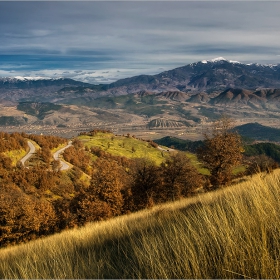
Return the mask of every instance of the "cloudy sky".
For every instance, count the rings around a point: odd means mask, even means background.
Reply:
[[[121,78],[142,74],[153,74],[198,61],[222,56],[229,60],[235,60],[246,63],[255,62],[265,64],[280,64],[280,2],[258,1],[207,1],[89,1],[85,2],[65,1],[21,1],[17,2],[0,0],[0,76],[23,76],[66,77],[98,84],[111,82]]]

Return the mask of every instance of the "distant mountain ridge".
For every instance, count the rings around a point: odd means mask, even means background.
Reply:
[[[229,61],[223,58],[219,58],[208,61],[205,60],[201,61],[160,73],[156,75],[142,75],[124,79],[112,83],[106,87],[106,90],[110,91],[114,94],[134,93],[140,90],[150,90],[155,92],[170,91],[178,90],[187,92],[192,91],[196,92],[199,91],[220,91],[229,88],[258,89],[256,88],[275,88],[280,87],[280,65],[245,64],[235,61]]]
[[[16,77],[8,77],[0,78],[0,89],[7,89],[16,88],[21,89],[32,88],[36,88],[50,86],[68,87],[69,86],[89,86],[90,84],[85,83],[77,81],[67,78],[56,78],[56,79],[41,77],[24,77],[18,76]]]
[[[49,86],[53,86],[56,93],[56,98],[61,98],[61,96],[72,94],[72,95],[87,96],[92,98],[96,98],[107,95],[112,95],[117,96],[147,91],[155,93],[170,92],[178,91],[188,93],[199,93],[203,92],[208,94],[212,92],[220,92],[229,88],[254,90],[266,88],[280,88],[280,65],[243,64],[237,61],[227,60],[219,56],[218,58],[210,60],[204,60],[153,75],[140,75],[119,80],[110,84],[93,85],[66,78],[53,79],[40,77],[28,77],[0,78],[0,90],[5,89],[24,89],[39,88]],[[206,99],[202,95],[201,99]]]
[[[240,107],[244,106],[248,106],[255,109],[280,109],[280,89],[267,89],[249,90],[237,88],[229,88],[210,100],[209,103],[213,105],[236,106]]]
[[[64,104],[82,104],[87,105],[87,100],[94,104],[93,100],[105,96],[117,96],[137,94],[140,96],[148,95],[152,95],[180,102],[200,103],[215,106],[232,107],[241,108],[239,107],[267,110],[279,110],[280,106],[280,65],[243,64],[237,61],[232,61],[220,57],[210,60],[204,60],[160,73],[156,75],[141,75],[128,78],[122,79],[110,84],[93,85],[66,78],[22,77],[6,78],[0,78],[0,99],[2,103],[7,101],[18,102],[50,102]]]

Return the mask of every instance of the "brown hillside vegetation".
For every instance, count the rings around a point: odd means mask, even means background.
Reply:
[[[212,137],[207,139],[203,155],[203,160],[209,169],[210,175],[202,175],[184,152],[169,152],[157,165],[152,159],[144,158],[129,158],[110,154],[113,144],[118,148],[120,143],[123,151],[124,140],[133,141],[133,150],[129,147],[128,155],[138,152],[140,145],[136,146],[140,141],[129,135],[121,137],[122,141],[118,143],[118,137],[111,134],[100,137],[100,133],[96,131],[91,132],[90,140],[93,146],[84,146],[82,141],[74,139],[73,146],[67,149],[64,154],[66,160],[71,162],[72,168],[66,171],[60,171],[58,162],[53,160],[50,148],[58,148],[50,146],[49,141],[53,145],[59,146],[66,141],[62,138],[29,135],[29,137],[39,142],[41,147],[29,162],[28,169],[21,165],[13,166],[9,157],[0,157],[0,219],[0,247],[8,246],[27,241],[67,229],[84,225],[89,222],[101,221],[154,206],[158,204],[177,200],[195,195],[221,186],[228,185],[232,177],[233,166],[238,163],[241,158],[239,136],[228,132],[227,124],[224,129],[214,130]],[[150,141],[146,144],[149,153],[157,144]],[[100,140],[107,151],[103,150],[98,146],[94,146]],[[259,166],[251,166],[250,172],[255,172]],[[104,139],[111,141],[104,146]],[[265,163],[264,170],[268,170]],[[216,144],[208,146],[212,143]],[[262,159],[260,163],[264,163]]]
[[[50,136],[28,135],[28,137],[40,144],[41,148],[32,156],[27,168],[19,164],[13,167],[11,158],[0,155],[0,246],[2,247],[24,242],[77,226],[82,226],[88,222],[103,220],[138,210],[155,204],[169,201],[192,195],[194,190],[198,188],[203,188],[203,180],[197,169],[192,166],[185,154],[177,154],[176,159],[182,160],[175,163],[172,155],[163,162],[161,166],[157,166],[151,161],[149,167],[149,172],[134,160],[121,156],[113,156],[109,153],[93,147],[86,149],[81,141],[75,139],[72,146],[65,151],[65,159],[73,163],[73,168],[65,172],[59,170],[58,162],[53,160],[51,150],[66,142],[66,139]],[[169,172],[175,164],[179,169],[170,181]],[[12,143],[19,143],[8,135],[11,143],[6,147],[18,147]],[[176,191],[171,196],[172,183],[176,184]],[[196,184],[191,187],[186,186],[191,185],[194,177],[196,178]],[[139,182],[145,182],[144,188],[139,186]],[[150,149],[157,143],[149,142]],[[191,174],[178,174],[185,171]]]
[[[27,244],[0,250],[0,278],[103,278],[259,278],[280,278],[279,254],[280,250],[279,236],[280,232],[280,203],[279,199],[280,191],[280,169],[269,175],[258,174],[234,186],[202,195],[198,197],[162,205],[149,210],[115,218],[108,221],[90,224],[83,228],[68,231],[43,239],[31,242]]]
[[[0,153],[8,151],[20,149],[24,149],[27,150],[28,146],[27,147],[27,142],[23,135],[19,133],[15,133],[9,134],[4,132],[0,132]]]

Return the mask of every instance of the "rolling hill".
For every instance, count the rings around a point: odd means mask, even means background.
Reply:
[[[280,142],[280,129],[264,126],[258,123],[248,123],[243,125],[235,127],[235,130],[242,135],[253,139],[265,141],[269,141]]]

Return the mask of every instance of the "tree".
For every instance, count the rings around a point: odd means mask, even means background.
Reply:
[[[126,185],[127,178],[127,174],[124,168],[118,165],[116,161],[112,160],[113,161],[98,158],[95,162],[93,167],[94,169],[92,174],[91,183],[88,190],[94,199],[94,201],[102,201],[107,203],[111,209],[112,215],[116,216],[121,214],[122,210],[123,203],[123,199],[121,191]]]
[[[38,236],[50,233],[53,233],[56,221],[56,218],[54,210],[51,204],[45,200],[40,200],[32,196],[26,194],[19,188],[11,183],[9,185],[1,186],[0,191],[0,242],[0,246],[17,243],[22,241],[26,241]]]
[[[241,163],[243,149],[240,135],[232,130],[232,120],[226,116],[224,116],[215,123],[212,127],[211,133],[204,133],[204,139],[205,137],[204,145],[198,151],[198,157],[205,165],[209,170],[211,175],[209,180],[214,188],[225,185],[231,181],[232,177],[232,172],[234,167]]]
[[[143,158],[138,158],[140,159],[135,159],[133,166],[131,167],[132,171],[131,170],[133,181],[131,187],[131,191],[133,199],[134,210],[142,209],[153,205],[156,190],[160,187],[161,183],[160,172],[159,168],[151,161],[147,159]]]
[[[264,172],[270,173],[274,169],[278,168],[278,163],[273,160],[273,159],[269,157],[264,154],[260,154],[260,155],[250,157],[249,159],[248,157],[249,165],[245,173],[251,175],[255,173]]]
[[[165,162],[161,164],[163,183],[161,195],[165,194],[165,200],[172,200],[188,196],[196,189],[203,185],[203,181],[202,176],[195,167],[191,165],[190,161],[187,157],[183,152],[171,153],[170,156]]]
[[[61,165],[60,160],[53,160],[52,165],[52,170],[56,172],[60,171]]]

